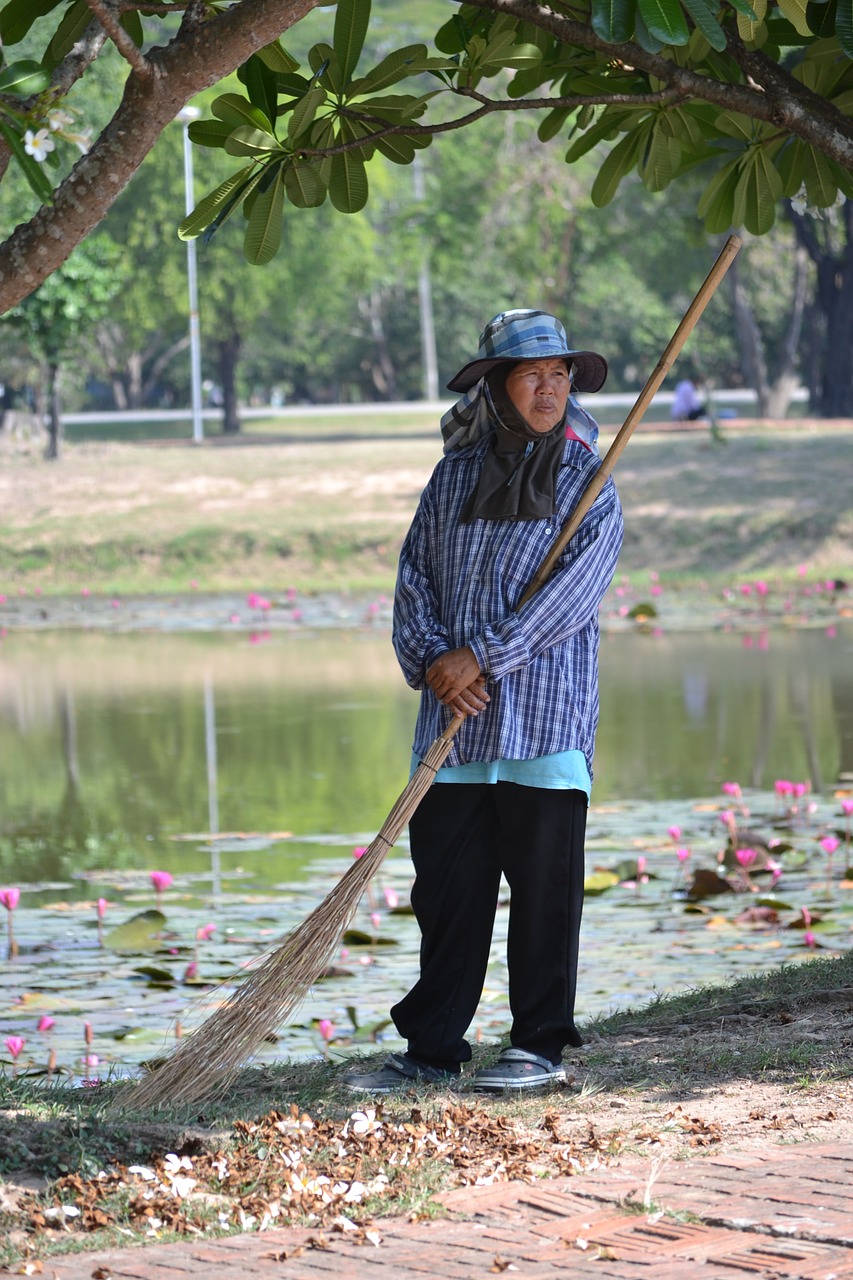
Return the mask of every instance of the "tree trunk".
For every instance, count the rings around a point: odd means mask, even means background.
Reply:
[[[396,372],[390,352],[382,314],[382,296],[379,289],[373,289],[368,297],[360,300],[359,309],[368,321],[374,352],[373,357],[369,360],[368,367],[374,387],[382,399],[395,400],[397,393],[397,383]]]
[[[33,292],[98,224],[144,160],[164,128],[173,121],[187,101],[202,90],[216,84],[259,49],[275,40],[318,5],[322,0],[245,0],[199,24],[197,4],[183,17],[179,32],[166,46],[156,46],[145,52],[149,73],[143,80],[134,69],[126,80],[121,104],[88,153],[82,156],[56,190],[51,204],[42,206],[28,222],[19,224],[0,248],[0,315]]]
[[[817,268],[817,283],[815,293],[807,310],[806,371],[813,413],[825,418],[853,416],[853,361],[849,358],[853,347],[853,204],[848,200],[841,208],[830,211],[819,222],[797,211],[786,201],[786,208],[799,242]]]
[[[234,328],[227,336],[216,342],[218,375],[223,397],[223,414],[222,423],[224,435],[238,434],[240,430],[236,384],[236,374],[241,346],[241,335]]]
[[[759,418],[766,418],[768,414],[769,382],[763,340],[744,287],[738,262],[736,258],[731,264],[729,271],[735,321],[741,355],[741,367],[747,384],[755,390],[757,398],[757,413]]]
[[[47,422],[48,432],[48,442],[44,455],[47,460],[58,460],[60,456],[61,432],[61,422],[59,384],[59,364],[55,361],[50,361],[47,366],[48,374],[47,382],[48,396]]]

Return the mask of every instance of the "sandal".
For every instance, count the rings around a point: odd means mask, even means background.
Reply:
[[[444,1069],[419,1063],[407,1053],[390,1053],[380,1068],[370,1072],[352,1072],[345,1076],[341,1082],[343,1087],[351,1091],[380,1095],[399,1091],[417,1084],[449,1083],[458,1080],[458,1074]]]
[[[481,1068],[473,1077],[472,1086],[476,1091],[501,1092],[508,1090],[521,1090],[546,1087],[566,1082],[566,1073],[561,1063],[554,1064],[548,1059],[520,1048],[510,1047],[503,1050],[498,1059],[492,1066]]]

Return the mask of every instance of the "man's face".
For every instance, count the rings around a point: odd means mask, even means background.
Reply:
[[[546,433],[562,420],[569,396],[571,383],[566,363],[563,359],[545,359],[519,362],[507,377],[506,390],[513,405],[536,433]]]

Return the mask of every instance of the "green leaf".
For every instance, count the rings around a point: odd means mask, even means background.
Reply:
[[[837,196],[838,185],[829,160],[822,154],[810,146],[804,148],[802,177],[809,205],[818,208],[827,208],[834,204]]]
[[[52,68],[57,65],[67,55],[83,34],[89,25],[94,20],[92,12],[85,0],[75,0],[66,12],[49,43],[44,62]]]
[[[363,158],[358,152],[348,151],[331,156],[331,174],[329,188],[329,193],[332,204],[339,212],[348,213],[358,212],[365,206],[368,196],[368,182]]]
[[[665,44],[682,45],[687,43],[690,33],[679,0],[638,0],[639,11],[650,34]]]
[[[594,182],[591,193],[592,203],[598,208],[606,206],[613,198],[622,179],[636,164],[645,143],[646,127],[642,126],[627,134],[612,149],[604,161]]]
[[[42,92],[50,83],[50,74],[40,63],[33,60],[22,60],[8,65],[0,69],[0,92],[12,93],[18,96],[25,97]]]
[[[789,139],[775,158],[776,167],[779,172],[782,183],[782,195],[791,198],[797,195],[803,185],[806,146],[798,140]]]
[[[758,6],[753,7],[751,0],[729,0],[735,11],[745,17],[751,22],[759,22],[759,13],[756,11]]]
[[[565,158],[566,163],[573,163],[590,150],[601,141],[612,139],[619,130],[619,119],[616,112],[605,109],[600,118],[596,123],[584,131],[581,136],[575,139],[566,153]],[[586,111],[585,106],[580,112]]]
[[[455,63],[447,59],[428,59],[426,45],[414,44],[393,51],[384,58],[370,71],[364,76],[352,82],[348,88],[347,97],[351,98],[366,93],[374,93],[387,88],[408,76],[429,68],[428,63],[438,63],[447,68],[455,67]]]
[[[834,36],[836,30],[837,10],[836,0],[810,0],[806,9],[806,20],[809,28],[816,36],[825,38]]]
[[[321,85],[329,92],[336,95],[343,93],[346,81],[342,74],[339,62],[333,48],[325,43],[313,45],[309,52],[309,63],[314,73],[311,83]]]
[[[298,68],[300,64],[288,53],[277,39],[257,51],[256,57],[272,72],[282,74],[294,73]]]
[[[53,188],[39,163],[25,151],[23,138],[0,117],[0,132],[6,140],[28,183],[37,197],[42,203],[51,204],[53,200]]]
[[[661,52],[666,43],[650,32],[639,9],[635,16],[635,39],[642,49],[648,52],[655,53]]]
[[[835,33],[841,47],[848,58],[853,58],[853,0],[838,0]]]
[[[538,65],[541,61],[541,52],[535,44],[510,44],[505,47],[488,46],[478,63],[479,69],[513,69],[522,70]]]
[[[260,109],[240,94],[228,93],[216,98],[210,107],[214,116],[231,126],[232,130],[241,127],[252,127],[268,132],[272,131],[272,123]]]
[[[415,142],[410,138],[399,134],[374,140],[378,151],[393,163],[406,165],[413,161],[416,149]]]
[[[319,166],[315,161],[306,160],[302,161],[294,161],[286,166],[284,174],[284,184],[287,197],[295,207],[318,207],[326,200],[327,188],[322,179]]]
[[[326,91],[321,84],[314,84],[310,90],[296,103],[288,121],[287,131],[288,139],[292,142],[308,129],[313,122],[319,107],[326,102]]]
[[[268,68],[258,55],[253,55],[238,69],[238,77],[245,86],[251,104],[259,109],[271,124],[277,119],[278,87],[278,75]]]
[[[645,186],[652,192],[660,192],[668,186],[676,174],[681,158],[681,147],[678,141],[671,136],[663,122],[659,121],[650,136],[640,168],[640,173]]]
[[[344,85],[348,82],[359,60],[369,23],[371,7],[370,0],[338,0],[333,35],[333,46],[342,74]]]
[[[810,31],[806,18],[807,0],[776,0],[779,9],[788,21],[792,25],[799,35],[808,36]]]
[[[197,237],[211,224],[221,206],[236,193],[236,199],[241,198],[242,190],[251,178],[255,168],[252,163],[230,175],[212,192],[207,194],[185,218],[179,225],[178,234],[181,239],[188,240]]]
[[[232,127],[224,122],[216,120],[199,120],[191,122],[188,126],[189,138],[194,144],[207,147],[215,147],[224,148],[227,139],[232,131]]]
[[[568,119],[573,113],[572,108],[556,108],[548,113],[541,121],[537,130],[537,136],[541,142],[547,142],[561,132]]]
[[[161,946],[160,935],[166,922],[166,917],[158,910],[151,909],[136,914],[127,921],[106,933],[103,940],[104,947],[113,951],[128,954],[158,950]]]
[[[0,40],[5,45],[13,45],[20,42],[25,37],[36,20],[60,6],[63,0],[9,0],[0,13]]]
[[[140,13],[130,10],[123,13],[120,18],[120,24],[130,37],[137,48],[141,48],[144,42],[144,33]]]
[[[610,43],[619,44],[630,40],[634,30],[636,7],[636,0],[592,0],[591,24],[594,31],[600,38]]]
[[[700,199],[697,209],[698,216],[704,220],[706,229],[712,233],[723,233],[736,224],[733,215],[735,190],[738,185],[740,156],[725,165],[713,178]]]
[[[782,180],[763,147],[756,147],[752,150],[735,193],[735,214],[738,209],[739,198],[743,200],[743,224],[750,233],[757,235],[766,234],[774,224],[776,212],[776,204],[782,194]]]
[[[263,265],[271,260],[277,253],[281,242],[283,218],[284,186],[281,167],[279,167],[269,188],[256,196],[246,230],[244,241],[244,256],[251,265]]]
[[[239,127],[230,134],[225,145],[225,149],[228,154],[235,156],[252,156],[259,157],[267,155],[272,152],[281,150],[281,146],[275,137],[266,130],[252,127]]]
[[[697,28],[712,47],[719,52],[725,50],[727,42],[726,36],[718,22],[714,12],[704,0],[684,0],[685,7],[693,19]]]

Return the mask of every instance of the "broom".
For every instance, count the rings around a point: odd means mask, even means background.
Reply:
[[[315,910],[264,957],[234,995],[213,1012],[192,1036],[179,1040],[169,1059],[137,1082],[119,1092],[109,1109],[145,1109],[164,1104],[175,1105],[191,1102],[226,1088],[243,1066],[302,1003],[308,991],[329,964],[367,886],[407,824],[447,756],[465,717],[456,716],[425,754],[376,837]],[[631,435],[742,244],[738,236],[730,236],[572,514],[520,600],[519,609],[541,587],[597,497]]]

